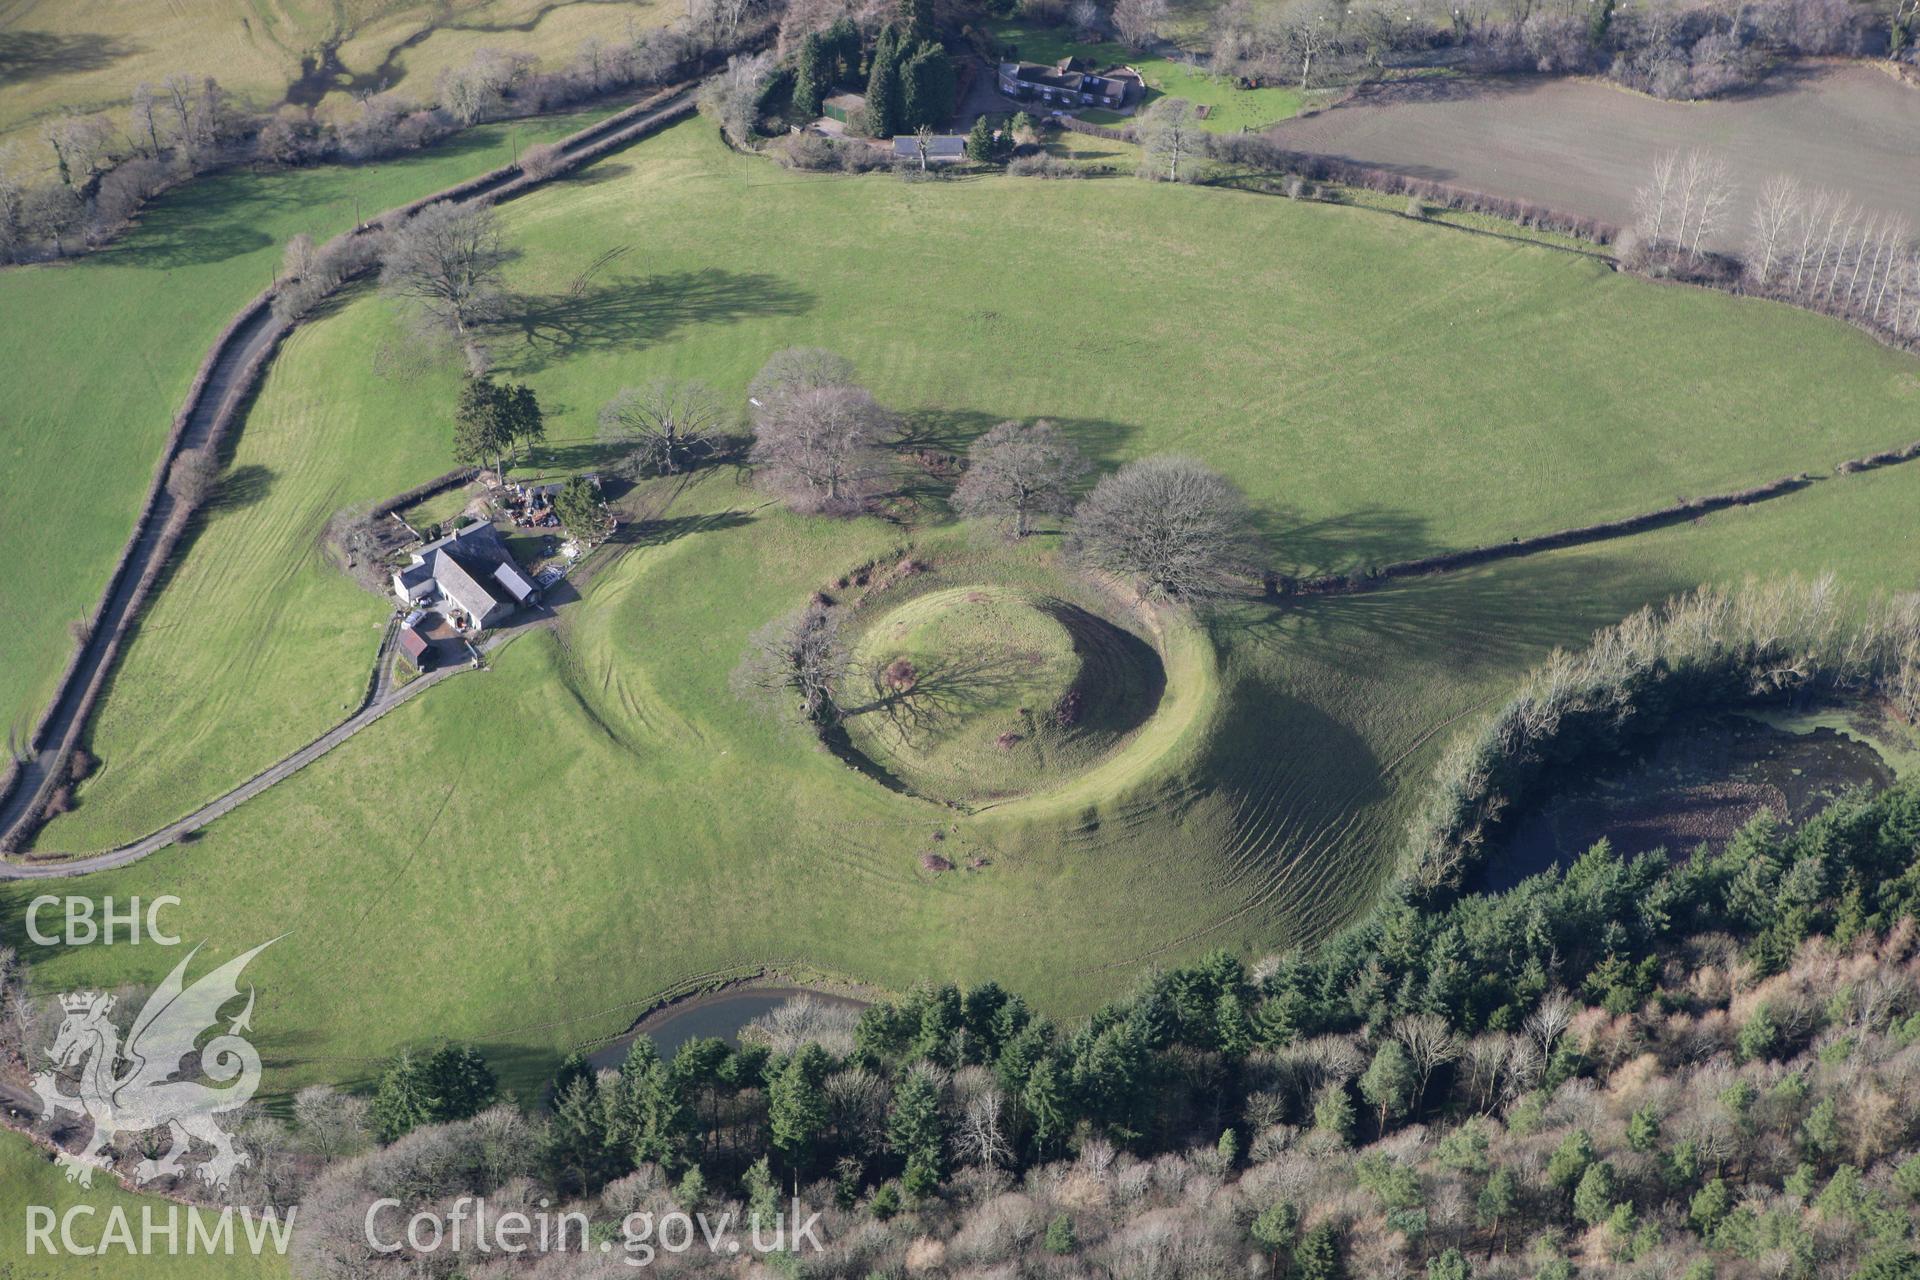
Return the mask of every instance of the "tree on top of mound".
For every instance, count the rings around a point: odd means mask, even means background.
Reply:
[[[1040,421],[1030,425],[1004,421],[971,443],[967,471],[953,493],[953,506],[965,515],[995,517],[1017,537],[1028,536],[1035,515],[1064,515],[1072,509],[1071,487],[1089,468],[1084,458],[1049,422]]]
[[[1103,479],[1076,509],[1067,551],[1083,565],[1130,580],[1143,599],[1200,606],[1230,593],[1236,580],[1248,572],[1256,545],[1250,510],[1239,488],[1224,476],[1189,457],[1160,455],[1130,463]]]

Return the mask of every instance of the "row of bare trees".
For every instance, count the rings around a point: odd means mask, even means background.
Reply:
[[[1821,309],[1853,316],[1899,337],[1920,336],[1920,257],[1912,238],[1912,224],[1905,216],[1866,211],[1846,193],[1808,187],[1792,176],[1780,175],[1764,184],[1754,207],[1743,265],[1747,282],[1759,290]]]
[[[1633,201],[1638,242],[1622,255],[1631,264],[1678,270],[1704,282],[1727,284],[1854,320],[1902,341],[1920,340],[1920,255],[1908,217],[1866,209],[1846,193],[1810,186],[1788,174],[1764,182],[1752,207],[1743,249],[1734,255],[1721,248],[1730,238],[1738,189],[1727,164],[1709,151],[1697,149],[1660,155]]]

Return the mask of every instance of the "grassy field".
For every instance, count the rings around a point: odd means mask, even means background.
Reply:
[[[69,623],[91,610],[126,539],[162,443],[203,354],[236,309],[271,281],[286,239],[303,231],[322,239],[373,213],[508,161],[513,147],[578,128],[587,116],[483,128],[424,154],[362,167],[228,174],[189,186],[157,203],[125,240],[110,250],[69,262],[0,271],[0,339],[10,356],[0,367],[0,401],[7,406],[0,455],[11,499],[0,510],[0,606],[10,620],[5,662],[0,660],[0,720],[21,732],[39,714],[70,651]],[[274,489],[272,478],[256,470],[248,484],[255,491]]]
[[[432,97],[435,77],[482,47],[511,47],[556,65],[567,60],[588,36],[612,41],[667,20],[676,10],[662,0],[249,0],[0,0],[0,148],[15,143],[17,160],[32,168],[52,166],[37,135],[38,121],[63,111],[118,113],[140,81],[157,84],[171,74],[214,75],[247,106],[266,111],[279,104],[302,74],[302,61],[330,43],[338,44],[339,63],[363,93],[379,80],[411,97]],[[349,98],[345,86],[333,90],[325,107]]]
[[[1198,680],[1199,696],[1157,715],[1097,782],[967,815],[888,791],[729,694],[728,673],[753,630],[860,563],[964,557],[977,535],[942,523],[934,493],[918,527],[786,516],[728,468],[707,473],[596,578],[562,630],[517,640],[484,672],[453,679],[184,846],[84,883],[93,895],[180,894],[182,932],[223,956],[292,929],[259,963],[259,1034],[275,1091],[314,1079],[363,1080],[394,1046],[452,1036],[480,1043],[524,1093],[573,1045],[615,1032],[660,994],[702,977],[787,966],[902,987],[919,978],[1000,979],[1065,1014],[1090,1008],[1144,965],[1223,945],[1248,955],[1321,936],[1369,902],[1444,737],[1554,646],[1697,582],[1832,566],[1854,582],[1912,585],[1920,555],[1920,468],[1822,480],[1794,497],[1646,535],[1370,593],[1235,610],[1213,625]],[[1102,463],[1178,448],[1232,472],[1248,490],[1283,570],[1348,568],[1602,518],[1835,462],[1910,438],[1920,367],[1839,325],[1775,306],[1642,283],[1575,256],[1358,210],[1136,181],[936,183],[788,174],[724,148],[693,122],[507,210],[517,288],[534,301],[495,343],[503,368],[534,383],[552,416],[551,466],[588,463],[595,409],[619,387],[660,375],[702,377],[733,398],[772,349],[795,342],[834,346],[927,438],[956,446],[1004,417],[1051,417]],[[266,634],[261,623],[202,608],[140,637],[99,725],[107,778],[179,736],[196,745],[143,786],[170,809],[120,807],[105,786],[44,840],[147,828],[268,760],[274,735],[305,736],[336,709],[301,687],[357,672],[372,633],[345,616],[316,624],[312,651],[263,647],[242,699],[160,719],[150,709],[197,699]],[[189,583],[222,565],[222,531],[277,530],[295,554],[234,568],[255,582],[315,574],[300,536],[335,494],[359,492],[357,448],[408,471],[371,488],[386,491],[439,471],[448,387],[433,373],[379,383],[372,369],[393,321],[382,299],[353,299],[289,348],[256,410],[262,462],[299,476],[211,522],[178,572]],[[122,948],[34,956],[46,986],[157,979],[168,957]],[[336,399],[324,460],[300,468],[279,428]],[[221,649],[181,678],[137,651],[161,635],[180,657]],[[595,256],[627,243],[630,262],[576,295],[570,283]],[[0,929],[14,936],[29,890],[0,891]],[[1097,321],[1061,325],[1057,298],[1069,291]],[[931,874],[919,856],[935,849],[969,871]],[[323,610],[334,596],[316,580],[301,601]]]
[[[1214,132],[1231,133],[1260,129],[1299,113],[1306,97],[1296,89],[1280,87],[1241,89],[1228,77],[1214,75],[1195,65],[1161,55],[1144,53],[1117,42],[1080,43],[1062,27],[1016,21],[999,24],[992,30],[996,41],[1016,47],[1018,58],[1049,64],[1067,56],[1083,57],[1102,65],[1130,65],[1140,72],[1148,87],[1147,104],[1162,96],[1179,97],[1210,109],[1203,126]],[[1124,124],[1129,117],[1097,108],[1076,113],[1091,123]]]
[[[266,1280],[291,1274],[286,1259],[270,1251],[257,1257],[241,1246],[233,1256],[150,1254],[135,1259],[117,1248],[101,1257],[82,1257],[64,1253],[26,1255],[29,1206],[51,1209],[59,1222],[73,1207],[92,1207],[94,1214],[74,1217],[75,1242],[88,1246],[100,1241],[114,1209],[120,1209],[138,1240],[144,1209],[161,1228],[168,1222],[169,1201],[120,1191],[111,1178],[96,1177],[92,1190],[71,1185],[45,1152],[13,1132],[0,1130],[0,1223],[4,1223],[7,1243],[0,1273],[7,1280],[118,1280],[136,1272],[142,1280]],[[199,1210],[179,1209],[180,1249],[185,1250],[188,1214]],[[205,1216],[201,1229],[209,1234],[217,1230],[211,1216]],[[238,1241],[246,1238],[237,1216],[232,1227]],[[61,1241],[57,1225],[52,1240]]]
[[[1914,364],[1833,324],[1782,308],[1627,281],[1593,261],[1360,212],[1221,191],[1186,192],[1131,180],[1061,183],[993,179],[919,187],[884,179],[820,181],[726,153],[693,123],[508,212],[525,251],[514,284],[533,300],[496,341],[503,366],[533,383],[550,412],[551,462],[591,461],[596,408],[621,387],[660,375],[701,377],[732,398],[769,352],[789,343],[827,343],[851,355],[882,397],[914,414],[920,431],[954,446],[1003,417],[1051,417],[1104,464],[1158,448],[1190,450],[1240,477],[1258,502],[1282,567],[1307,572],[1343,569],[1595,520],[1834,462],[1900,441],[1920,387]],[[234,463],[260,492],[242,511],[216,513],[180,568],[180,604],[164,598],[131,648],[93,735],[105,767],[75,813],[47,828],[42,849],[90,849],[141,835],[322,731],[360,691],[381,607],[330,582],[311,549],[330,510],[422,480],[445,468],[452,373],[387,368],[395,328],[386,302],[362,297],[299,337],[270,379]],[[1048,288],[1073,289],[1093,314],[1129,319],[1062,331]],[[626,244],[631,263],[576,297],[570,282],[604,249]],[[774,219],[787,228],[779,272],[744,270]],[[995,248],[985,260],[950,249],[976,239]],[[1200,416],[1189,392],[1196,376],[1210,387]],[[923,308],[925,290],[961,306]],[[332,600],[317,617],[294,602]]]

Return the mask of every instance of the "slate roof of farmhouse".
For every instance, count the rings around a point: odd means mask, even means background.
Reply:
[[[491,576],[489,567],[469,556],[457,557],[446,547],[435,552],[430,564],[443,592],[471,611],[483,613],[493,606],[502,603],[502,596],[489,583]]]

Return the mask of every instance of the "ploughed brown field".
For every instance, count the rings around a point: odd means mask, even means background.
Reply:
[[[1286,121],[1269,131],[1285,145],[1626,224],[1633,194],[1657,156],[1668,149],[1706,147],[1727,161],[1741,186],[1721,247],[1737,248],[1745,236],[1752,199],[1767,178],[1785,171],[1807,183],[1848,192],[1869,211],[1906,214],[1920,220],[1920,91],[1869,65],[1808,63],[1779,69],[1752,93],[1721,101],[1671,104],[1596,81],[1535,77],[1465,78],[1401,83],[1368,89],[1352,101],[1311,117]]]

